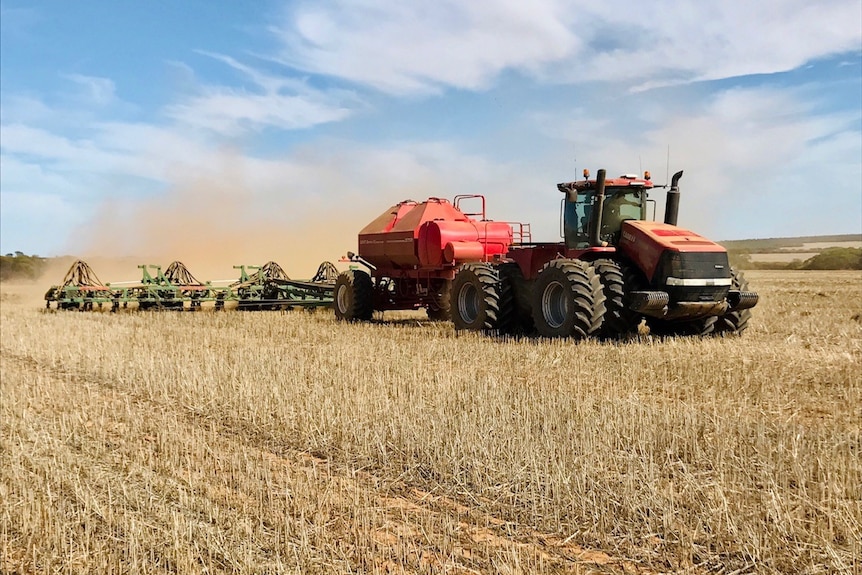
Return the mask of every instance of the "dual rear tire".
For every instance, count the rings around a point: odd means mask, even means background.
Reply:
[[[485,263],[473,263],[462,266],[452,283],[450,308],[452,321],[456,330],[462,330],[492,332],[506,332],[514,319],[514,303],[511,285],[507,282],[502,281],[498,267]]]
[[[546,264],[539,273],[533,286],[532,295],[533,321],[538,334],[547,337],[570,337],[576,339],[583,339],[597,334],[602,324],[602,320],[605,313],[605,297],[599,277],[589,263],[580,260],[564,259],[556,259]]]
[[[605,299],[605,313],[602,319],[602,325],[598,335],[605,339],[612,339],[623,338],[636,334],[643,317],[628,307],[629,301],[628,294],[641,288],[645,281],[638,270],[626,264],[607,258],[602,258],[592,262],[592,266],[595,272],[599,277]]]
[[[479,331],[505,334],[537,332],[544,337],[567,337],[582,339],[598,334],[605,311],[605,298],[599,276],[587,262],[568,259],[556,259],[545,265],[530,288],[516,264],[508,263],[497,265],[485,263],[468,264],[462,267],[453,281],[451,306],[452,320],[457,330]]]

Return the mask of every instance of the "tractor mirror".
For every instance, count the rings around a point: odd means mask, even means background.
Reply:
[[[557,184],[558,190],[566,195],[566,201],[574,203],[577,202],[578,195],[577,190],[573,182],[568,183],[561,183]]]

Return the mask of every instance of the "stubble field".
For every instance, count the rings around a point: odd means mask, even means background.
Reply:
[[[430,323],[420,314],[387,314],[385,321],[362,325],[336,323],[330,312],[79,313],[42,311],[39,296],[46,286],[1,286],[0,431],[0,571],[7,573],[832,573],[862,571],[862,277],[859,272],[749,272],[747,276],[762,298],[743,338],[650,340],[616,343],[499,339],[455,332],[448,323]]]

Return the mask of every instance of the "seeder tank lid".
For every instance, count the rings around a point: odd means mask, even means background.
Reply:
[[[409,201],[402,202],[391,207],[360,231],[360,235],[404,231],[413,231],[417,234],[422,223],[434,220],[467,221],[467,217],[447,200],[439,198],[429,198],[428,200],[420,203]]]

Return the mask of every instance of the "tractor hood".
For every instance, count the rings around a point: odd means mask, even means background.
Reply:
[[[729,277],[726,249],[720,245],[689,230],[672,225],[658,222],[633,220],[627,220],[622,224],[619,248],[640,268],[651,283],[655,283],[657,270],[665,253],[692,254],[688,259],[692,261],[708,260],[720,263],[710,263],[710,270],[702,270],[710,276]]]

